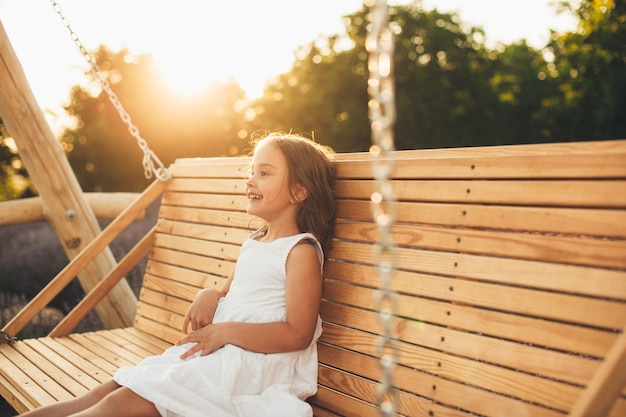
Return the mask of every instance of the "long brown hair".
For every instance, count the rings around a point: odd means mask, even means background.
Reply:
[[[334,151],[330,148],[300,135],[279,133],[273,133],[252,142],[256,148],[263,144],[270,143],[276,145],[286,158],[288,173],[288,183],[291,195],[294,200],[298,200],[294,194],[298,185],[305,188],[309,194],[300,204],[297,214],[297,226],[301,232],[310,232],[318,239],[326,256],[331,247],[331,243],[334,232],[336,212],[334,184],[336,176],[335,168],[332,158]]]

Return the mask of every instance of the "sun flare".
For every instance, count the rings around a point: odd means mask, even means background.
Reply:
[[[200,94],[208,88],[213,82],[225,80],[228,76],[212,70],[210,65],[200,62],[194,62],[191,60],[180,57],[171,57],[167,59],[159,60],[157,64],[157,68],[167,87],[175,94],[188,97]]]

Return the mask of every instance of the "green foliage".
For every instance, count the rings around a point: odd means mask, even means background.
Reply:
[[[9,145],[10,138],[0,118],[0,201],[18,198],[22,194],[28,192],[28,185],[27,174],[22,165],[19,157],[14,146]],[[20,179],[22,180],[22,184],[16,183]]]
[[[397,149],[409,149],[622,138],[626,136],[626,3],[609,0],[582,0],[574,9],[569,1],[558,2],[560,6],[580,17],[579,29],[573,33],[555,34],[543,50],[536,50],[523,41],[492,50],[485,45],[485,36],[480,28],[467,28],[458,15],[423,10],[417,3],[389,8],[395,36],[394,72],[397,114],[395,137]],[[125,50],[113,52],[101,47],[95,54],[97,62],[148,144],[167,166],[176,158],[242,154],[247,151],[249,138],[257,131],[288,131],[307,134],[340,152],[365,151],[370,147],[370,132],[367,111],[367,55],[365,45],[368,21],[366,8],[345,16],[346,30],[344,34],[321,37],[298,50],[292,68],[269,82],[261,98],[249,103],[237,82],[216,83],[193,97],[181,98],[168,91],[158,76],[151,56],[133,56]],[[141,151],[104,93],[93,94],[90,87],[74,86],[67,112],[77,119],[77,126],[64,132],[61,141],[85,191],[136,191],[145,187]],[[0,142],[0,185],[6,183],[6,168],[14,156]]]
[[[489,85],[495,67],[494,58],[475,38],[481,31],[475,30],[466,35],[458,24],[458,16],[433,12],[424,12],[412,5],[391,8],[391,15],[396,34],[394,70],[396,86],[396,104],[398,116],[395,129],[397,149],[473,145],[478,138],[492,138],[497,136],[500,121],[497,95]],[[254,126],[280,130],[315,131],[316,135],[339,151],[362,151],[368,149],[370,142],[369,122],[367,115],[367,56],[365,45],[368,24],[366,11],[362,10],[347,17],[346,34],[353,46],[349,49],[337,51],[335,47],[341,39],[337,37],[319,40],[302,53],[290,72],[278,78],[255,105]]]
[[[473,145],[478,140],[497,137],[499,114],[497,95],[488,85],[494,71],[494,60],[481,42],[481,31],[474,29],[468,34],[460,27],[458,16],[451,14],[441,14],[436,11],[426,12],[414,7],[397,8],[392,15],[393,21],[397,27],[395,61],[397,108],[398,117],[396,131],[398,149],[432,148]]]
[[[556,49],[554,42],[545,50],[536,50],[523,41],[492,50],[486,47],[482,30],[477,28],[465,29],[458,15],[423,10],[416,5],[391,7],[390,14],[396,37],[394,67],[397,116],[395,136],[397,149],[431,148],[619,138],[626,135],[624,96],[624,56],[623,27],[612,22],[625,20],[610,7],[599,8],[598,4],[611,2],[598,0],[592,3],[583,3],[577,12],[598,41],[587,48],[588,53],[577,58],[582,64],[593,66],[593,72],[584,68],[576,70],[569,61],[577,57],[564,48]],[[317,137],[340,152],[366,150],[370,142],[366,103],[367,57],[364,44],[367,32],[367,10],[362,10],[346,17],[346,35],[352,46],[348,49],[335,48],[343,39],[338,36],[319,39],[302,49],[291,71],[278,77],[254,105],[252,129],[313,131]],[[561,35],[565,39],[571,38],[570,47],[584,47],[585,41],[577,33]],[[572,74],[579,74],[576,83],[572,82]],[[593,76],[602,73],[605,77]]]
[[[167,167],[175,158],[233,155],[240,153],[247,144],[239,138],[243,123],[239,109],[244,96],[243,90],[234,82],[216,83],[208,90],[190,98],[182,98],[165,89],[163,81],[159,79],[151,56],[133,57],[125,50],[115,53],[101,47],[95,55],[96,61],[116,94],[149,146]],[[84,190],[97,191],[139,191],[146,186],[142,163],[143,154],[133,137],[104,92],[93,96],[84,88],[77,86],[72,90],[70,105],[65,110],[77,120],[77,127],[66,130],[62,137],[62,143],[68,154],[69,160]]]
[[[555,38],[548,46],[554,56],[553,62],[548,65],[546,76],[551,77],[558,90],[546,99],[546,104],[536,116],[536,123],[545,139],[551,141],[626,138],[626,3],[622,1],[604,0],[582,1],[577,12],[581,19],[578,31],[564,34]]]
[[[359,74],[355,69],[365,65],[355,54],[342,52],[333,52],[333,45],[337,39],[330,38],[326,45],[320,46],[312,44],[308,51],[303,51],[303,57],[296,62],[291,72],[281,75],[268,86],[262,98],[256,101],[253,106],[255,116],[250,122],[249,131],[265,130],[288,131],[299,133],[310,133],[319,141],[326,144],[332,144],[336,151],[344,151],[367,150],[369,140],[358,141],[368,137],[367,100],[366,83],[363,74]]]

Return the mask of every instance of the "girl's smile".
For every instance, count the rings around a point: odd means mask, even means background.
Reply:
[[[247,212],[263,219],[268,222],[287,215],[289,211],[295,210],[297,206],[293,204],[288,184],[288,166],[285,156],[276,145],[269,143],[255,150],[250,169],[250,175],[246,182],[246,194],[248,201]]]

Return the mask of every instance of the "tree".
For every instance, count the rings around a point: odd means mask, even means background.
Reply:
[[[395,131],[397,149],[408,149],[498,143],[499,131],[504,124],[497,94],[489,83],[494,72],[497,55],[486,51],[481,30],[473,29],[464,33],[457,15],[426,12],[414,5],[391,7],[390,14],[396,37],[394,64],[397,116]],[[338,151],[364,151],[370,146],[370,133],[367,112],[367,55],[365,45],[368,23],[367,8],[346,17],[346,37],[329,37],[317,40],[301,51],[291,71],[277,78],[254,105],[256,117],[252,123],[258,128],[264,124],[268,130],[289,127],[305,130],[313,130]]]
[[[583,0],[579,2],[560,1],[561,7],[577,14],[580,21],[578,31],[562,34],[555,33],[545,49],[535,50],[523,41],[491,50],[485,47],[483,30],[465,26],[458,15],[423,10],[418,3],[389,7],[395,38],[394,68],[397,117],[395,128],[396,148],[407,149],[621,138],[626,136],[626,3],[612,0]],[[369,11],[364,7],[345,17],[345,33],[321,37],[298,50],[292,68],[269,83],[260,99],[248,104],[243,92],[235,81],[219,83],[191,98],[181,98],[166,89],[155,70],[151,56],[133,56],[127,51],[111,52],[102,46],[96,53],[96,60],[148,144],[167,166],[174,158],[241,154],[247,147],[250,133],[261,131],[288,131],[307,134],[341,152],[368,150],[370,143],[370,131],[367,110],[367,55],[365,45]],[[77,119],[77,125],[63,134],[62,141],[74,169],[85,190],[135,191],[145,187],[140,151],[116,111],[97,87],[74,86],[67,111]],[[11,170],[19,164],[13,151],[0,142],[0,182],[6,190]]]
[[[556,141],[613,139],[626,137],[626,3],[622,1],[604,0],[583,0],[576,12],[580,18],[578,31],[555,36],[548,46],[554,57],[544,75],[551,78],[558,87],[557,93],[547,99],[546,104],[535,116],[535,129],[540,132],[545,140]],[[562,2],[565,7],[571,8],[570,2]]]
[[[0,118],[0,201],[14,199],[24,195],[29,195],[31,192],[27,174],[16,151],[16,149],[10,138]],[[16,181],[20,178],[26,184],[17,184]]]
[[[243,90],[233,81],[213,84],[209,90],[200,92],[195,97],[181,98],[167,90],[157,73],[151,56],[133,56],[126,50],[114,53],[101,46],[95,54],[96,61],[109,83],[149,146],[167,167],[175,158],[232,155],[240,153],[247,144],[240,138],[243,124],[240,112],[242,101],[245,97]],[[87,87],[75,86],[72,90],[70,103],[65,110],[77,120],[76,126],[66,130],[62,136],[62,143],[82,187],[87,191],[139,191],[147,185],[142,166],[142,153],[126,126],[104,92],[95,84],[95,96]]]
[[[512,144],[519,143],[540,142],[546,140],[534,127],[534,119],[537,112],[542,108],[547,98],[555,95],[558,91],[558,86],[553,79],[544,77],[548,66],[541,52],[527,45],[524,40],[518,43],[504,46],[496,61],[496,68],[491,80],[491,84],[498,96],[499,108],[499,143],[507,143]]]
[[[489,83],[493,73],[496,54],[490,54],[485,47],[483,31],[474,27],[467,32],[461,27],[459,15],[453,14],[442,14],[436,11],[425,11],[414,6],[392,8],[392,19],[396,32],[396,44],[395,63],[397,107],[398,119],[396,128],[397,148],[404,149],[462,146],[493,143],[498,136],[500,113],[498,98]]]
[[[357,151],[367,150],[369,146],[369,124],[367,116],[367,99],[365,69],[366,65],[365,58],[352,50],[344,51],[342,46],[346,39],[336,36],[322,38],[301,49],[291,71],[278,77],[268,84],[262,97],[252,104],[251,109],[253,116],[249,122],[248,131],[288,131],[309,134],[322,143],[330,145],[338,152]]]

